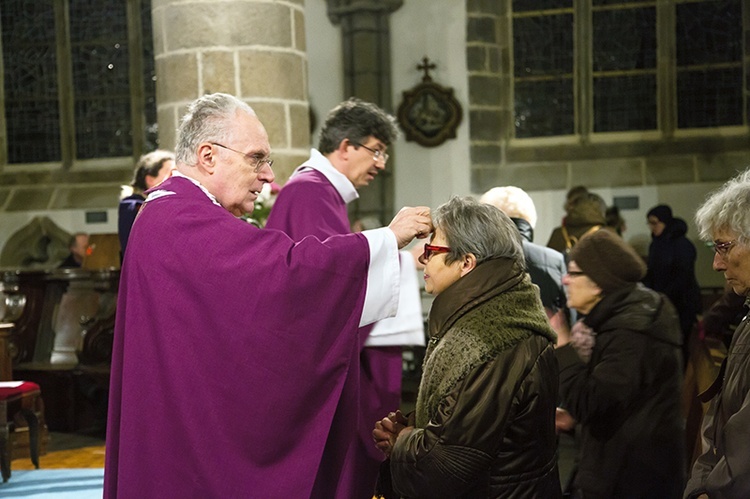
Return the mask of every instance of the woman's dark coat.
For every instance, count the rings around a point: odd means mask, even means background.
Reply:
[[[445,498],[510,498],[532,497],[555,498],[561,495],[556,460],[556,439],[554,421],[558,387],[556,362],[553,349],[554,333],[550,328],[536,291],[526,274],[506,259],[486,261],[448,288],[435,299],[430,315],[430,337],[415,415],[416,429],[409,434],[400,436],[391,454],[389,469],[396,497]]]
[[[583,320],[596,334],[596,341],[588,365],[581,360],[570,343],[555,350],[559,361],[562,405],[581,423],[582,435],[579,464],[573,485],[585,498],[643,498],[666,499],[680,497],[685,475],[684,434],[680,405],[682,374],[679,326],[673,306],[661,295],[639,284],[606,295]]]
[[[700,288],[695,275],[696,247],[686,238],[687,226],[683,219],[673,218],[667,225],[660,236],[653,236],[648,255],[648,271],[643,283],[648,287],[667,296],[677,310],[684,343],[685,344],[701,310],[701,303]]]

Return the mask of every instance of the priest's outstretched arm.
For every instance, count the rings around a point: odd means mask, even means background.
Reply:
[[[398,305],[400,279],[398,249],[402,248],[415,238],[426,238],[432,230],[432,226],[429,207],[405,207],[398,212],[388,227],[361,232],[367,239],[370,250],[370,264],[368,270],[366,295],[363,311],[359,326],[364,326],[382,319],[395,316]]]

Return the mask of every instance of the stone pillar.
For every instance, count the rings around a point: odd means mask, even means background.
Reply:
[[[490,186],[505,185],[502,180],[502,172],[499,166],[504,163],[507,140],[512,136],[512,130],[502,126],[506,123],[511,123],[513,113],[511,63],[512,52],[506,35],[512,27],[509,1],[485,2],[478,0],[467,0],[467,64],[469,84],[469,114],[471,167],[471,192],[483,193]]]
[[[355,96],[378,105],[387,111],[393,113],[391,94],[391,81],[390,38],[389,15],[402,6],[404,0],[328,0],[328,16],[333,23],[341,25],[342,33],[345,98]],[[371,184],[360,191],[360,199],[354,203],[352,217],[354,219],[366,216],[376,216],[383,223],[390,221],[394,211],[393,167],[396,162],[394,157],[389,163],[385,171],[377,176]]]
[[[266,0],[221,1],[211,0],[152,0],[155,63],[157,78],[156,92],[160,143],[163,148],[174,148],[178,123],[188,104],[201,95],[216,92],[233,94],[253,107],[268,131],[277,179],[282,184],[294,168],[308,157],[310,144],[309,113],[303,0],[270,1]]]

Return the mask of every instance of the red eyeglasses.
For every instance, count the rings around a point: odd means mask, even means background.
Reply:
[[[425,244],[423,253],[418,259],[421,264],[426,265],[430,258],[435,254],[443,253],[447,253],[451,251],[451,247],[442,246],[438,246],[427,244]]]

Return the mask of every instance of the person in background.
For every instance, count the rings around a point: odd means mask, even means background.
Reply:
[[[357,190],[366,186],[387,167],[387,149],[398,136],[395,119],[374,104],[351,97],[330,111],[321,129],[318,148],[311,150],[310,158],[297,168],[281,191],[269,216],[266,227],[283,231],[297,242],[311,234],[323,240],[329,236],[351,233],[347,205],[359,197]],[[384,457],[371,444],[372,423],[401,402],[402,359],[402,345],[373,345],[373,339],[369,337],[372,326],[359,330],[360,349],[352,354],[360,357],[351,364],[360,368],[351,372],[345,385],[340,412],[336,416],[339,425],[352,425],[360,436],[349,441],[343,439],[349,432],[335,432],[330,435],[321,466],[318,488],[325,496],[367,499],[372,497],[379,466]]]
[[[89,234],[82,232],[77,232],[71,236],[68,246],[70,251],[68,256],[57,268],[80,268],[87,253],[89,246]]]
[[[582,431],[577,471],[572,484],[572,498],[642,498],[667,499],[679,497],[684,483],[684,424],[681,412],[682,369],[680,352],[681,338],[677,316],[669,300],[639,283],[646,271],[642,258],[613,231],[601,230],[582,238],[572,250],[564,282],[568,290],[568,304],[584,317],[573,327],[570,338],[560,337],[556,351],[560,372],[561,405],[564,410],[558,411],[558,429],[567,431],[576,420]]]
[[[652,241],[649,248],[648,261],[648,270],[643,282],[648,287],[667,296],[677,310],[683,339],[683,358],[686,364],[688,357],[689,338],[702,307],[700,289],[695,274],[696,248],[686,236],[687,226],[684,220],[673,216],[671,208],[667,205],[661,204],[650,209],[647,215],[647,222],[652,234]]]
[[[524,269],[523,250],[518,230],[506,215],[493,207],[470,198],[453,198],[433,211],[434,232],[423,253],[425,290],[435,296],[429,316],[429,339],[415,411],[407,417],[398,412],[391,413],[376,424],[372,434],[377,446],[390,458],[382,465],[378,492],[386,497],[434,498],[441,497],[523,497],[556,498],[561,496],[556,455],[555,415],[558,385],[554,348],[555,335],[547,320],[535,289]]]
[[[494,206],[504,212],[512,221],[521,235],[526,268],[530,275],[532,282],[539,287],[541,300],[552,327],[559,334],[567,334],[569,327],[566,305],[567,300],[562,282],[566,269],[564,258],[560,252],[533,243],[533,233],[537,218],[537,213],[532,199],[527,193],[518,187],[509,186],[491,188],[480,198],[480,202]]]
[[[622,236],[627,228],[626,223],[624,219],[621,215],[618,207],[613,205],[607,208],[605,214],[606,226],[612,228],[618,235]]]
[[[584,195],[589,193],[588,189],[582,185],[578,185],[569,189],[566,194],[566,198],[565,202],[563,206],[566,216],[571,211],[576,200]],[[565,224],[565,218],[563,218],[562,223]]]
[[[136,217],[145,199],[144,192],[162,182],[171,175],[174,165],[174,153],[163,150],[156,150],[141,156],[135,168],[133,178],[130,185],[132,192],[120,201],[118,209],[118,234],[120,243],[121,253],[124,256],[130,232]]]
[[[573,197],[566,204],[566,215],[561,226],[554,229],[546,246],[567,255],[570,251],[581,238],[606,226],[606,221],[605,217],[606,205],[603,199],[595,193],[586,192]]]
[[[120,280],[112,356],[103,497],[140,498],[183,497],[331,498],[314,490],[328,435],[339,432],[347,441],[353,437],[348,425],[334,426],[339,403],[349,371],[358,369],[350,353],[358,350],[357,328],[395,314],[399,296],[399,248],[432,230],[428,207],[402,208],[387,227],[320,240],[310,236],[296,243],[280,230],[260,229],[239,218],[251,211],[264,184],[274,181],[268,134],[250,106],[230,94],[207,94],[190,103],[178,129],[175,173],[150,192],[133,227]]]
[[[703,402],[711,402],[702,422],[703,452],[694,463],[684,494],[685,498],[711,498],[742,499],[750,497],[750,446],[747,441],[750,430],[750,318],[746,315],[733,334],[728,352],[716,381],[700,397]],[[695,219],[701,239],[713,241],[715,253],[713,261],[713,269],[724,274],[727,283],[736,294],[748,299],[750,291],[750,170],[746,170],[710,195],[698,210]]]

